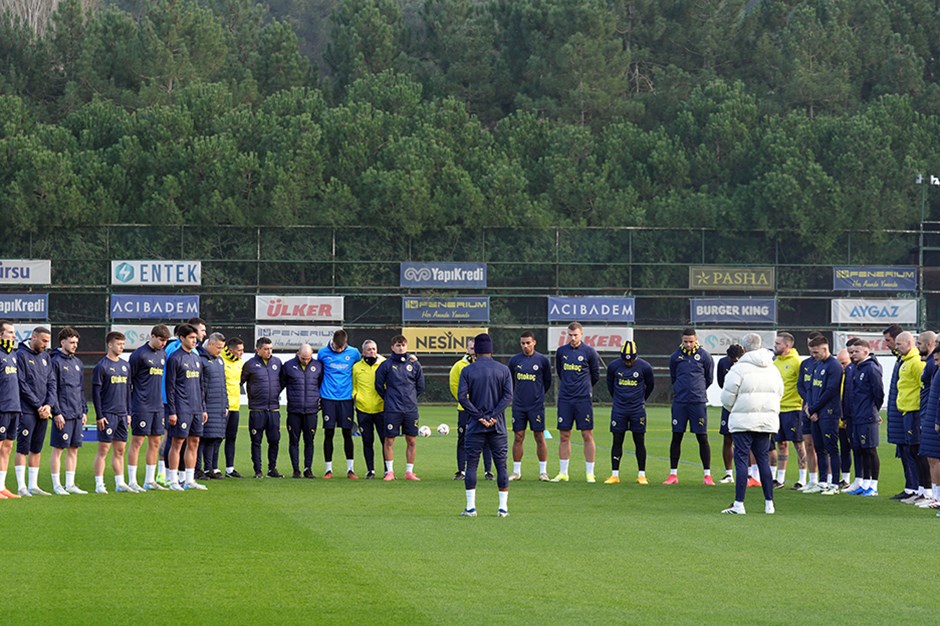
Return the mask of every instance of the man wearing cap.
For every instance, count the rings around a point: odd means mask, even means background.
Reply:
[[[721,512],[728,514],[745,514],[744,501],[747,488],[749,456],[752,452],[756,461],[765,499],[765,513],[772,515],[775,511],[773,499],[774,479],[769,463],[769,453],[771,446],[771,436],[779,431],[779,418],[780,402],[784,392],[783,380],[773,361],[772,353],[762,348],[761,336],[750,332],[741,338],[741,343],[746,352],[726,376],[721,394],[722,405],[729,411],[729,430],[733,437],[736,472],[735,499],[733,505]]]
[[[510,406],[513,396],[512,379],[509,368],[493,360],[493,343],[488,333],[481,333],[474,338],[476,360],[461,371],[458,389],[458,400],[469,416],[466,439],[467,457],[467,466],[465,478],[466,507],[460,516],[477,517],[475,497],[479,459],[484,448],[490,448],[496,470],[499,502],[497,516],[501,518],[509,516],[508,509],[507,434],[504,411]]]
[[[645,404],[654,389],[654,376],[652,367],[647,361],[637,358],[636,344],[632,341],[627,341],[622,345],[620,358],[613,361],[607,366],[607,385],[612,399],[611,420],[610,429],[613,435],[611,454],[612,473],[604,484],[619,484],[619,468],[623,450],[623,444],[626,431],[631,431],[636,449],[638,472],[636,483],[644,485],[649,484],[645,473],[647,456],[645,444],[646,420]]]
[[[539,464],[539,480],[548,482],[547,465],[547,446],[545,442],[545,397],[552,384],[551,364],[547,356],[536,352],[536,341],[532,332],[524,331],[520,338],[521,352],[510,359],[509,366],[513,382],[512,426],[514,434],[513,451],[513,472],[510,477],[510,481],[522,479],[522,470],[523,446],[527,427],[531,428],[536,442],[536,452]]]
[[[466,463],[465,434],[468,417],[458,402],[458,434],[456,448],[457,470],[454,475],[453,480],[464,480]],[[455,400],[458,398],[459,377],[462,370],[475,360],[474,345],[473,339],[469,339],[466,344],[466,354],[451,367],[449,374],[449,382],[451,393]],[[483,452],[484,458],[485,480],[494,480],[492,472],[492,458],[487,448]]]

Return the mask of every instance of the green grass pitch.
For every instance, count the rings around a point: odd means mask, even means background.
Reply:
[[[759,489],[749,489],[747,517],[718,515],[733,500],[733,485],[703,486],[694,437],[686,436],[678,487],[660,485],[668,471],[669,409],[657,406],[650,411],[648,487],[635,486],[635,458],[625,453],[620,486],[600,484],[609,474],[608,407],[598,408],[597,485],[585,484],[582,447],[573,446],[570,484],[538,483],[533,440],[527,437],[523,481],[511,484],[509,519],[496,519],[496,484],[479,481],[476,520],[457,517],[465,502],[462,482],[453,482],[456,410],[448,406],[422,406],[422,424],[450,423],[453,433],[419,440],[416,469],[423,482],[275,479],[210,481],[206,492],[93,495],[0,501],[0,523],[5,531],[7,565],[5,623],[175,623],[248,624],[287,623],[454,624],[527,623],[873,623],[934,621],[931,547],[940,531],[940,521],[933,513],[886,499],[903,485],[893,446],[882,446],[881,498],[827,497],[777,491],[777,515],[765,516]],[[87,443],[80,451],[78,485],[91,490],[95,443]],[[251,466],[243,418],[236,467],[246,475]],[[557,435],[549,444],[549,474],[557,473]],[[280,470],[289,471],[286,431],[282,429]],[[721,467],[719,436],[712,431],[713,467]],[[48,449],[44,453],[40,485],[49,488]],[[403,475],[404,441],[396,447],[396,473]],[[315,471],[323,472],[321,436],[317,433]],[[336,468],[343,471],[342,438],[337,436]],[[364,465],[356,438],[356,468],[363,476]],[[16,486],[11,466],[7,486]],[[105,478],[113,493],[110,465]],[[793,460],[788,480],[797,478]]]

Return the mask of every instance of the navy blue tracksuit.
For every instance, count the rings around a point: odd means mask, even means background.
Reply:
[[[512,403],[513,395],[512,377],[509,368],[489,357],[480,357],[461,371],[458,389],[458,401],[469,416],[466,435],[467,465],[465,477],[466,490],[475,489],[480,456],[484,448],[490,448],[497,474],[497,485],[499,489],[508,489],[508,474],[506,464],[508,450],[505,411]],[[479,419],[496,419],[493,426],[484,426]]]
[[[280,436],[280,394],[282,387],[280,378],[282,363],[276,356],[266,361],[256,355],[244,363],[240,380],[246,387],[249,409],[249,431],[251,442],[251,453],[255,474],[260,474],[262,469],[261,454],[262,437],[266,436],[268,444],[268,471],[274,471],[276,467]]]
[[[830,355],[827,359],[815,362],[810,383],[809,397],[807,402],[809,415],[817,415],[818,420],[811,424],[820,480],[825,481],[828,473],[832,475],[834,481],[838,483],[838,476],[841,465],[839,450],[839,422],[842,417],[841,389],[843,373],[842,366],[834,356]]]
[[[46,403],[46,393],[52,365],[50,353],[38,353],[31,349],[27,342],[21,342],[16,352],[16,360],[20,394],[21,412],[17,442],[17,453],[25,455],[31,453],[36,454],[41,452],[49,420],[38,418],[38,409]]]
[[[304,469],[311,469],[314,452],[314,436],[317,423],[317,416],[320,406],[320,388],[324,374],[323,364],[314,358],[304,366],[296,356],[283,364],[280,377],[282,386],[286,389],[287,401],[287,426],[289,437],[289,452],[293,470],[299,472],[299,450],[301,437],[304,442]]]

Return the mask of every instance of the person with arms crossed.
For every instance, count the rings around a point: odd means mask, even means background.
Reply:
[[[678,465],[681,455],[681,446],[686,428],[695,434],[699,445],[699,450],[704,473],[704,485],[715,485],[710,470],[710,449],[707,436],[707,423],[706,392],[713,379],[714,364],[711,355],[698,344],[695,330],[687,327],[682,333],[680,347],[671,355],[669,363],[670,377],[674,391],[672,406],[672,440],[670,448],[670,475],[663,484],[671,485],[678,484]]]
[[[289,453],[293,471],[293,478],[298,479],[302,477],[313,478],[312,465],[314,453],[314,440],[317,423],[317,416],[320,406],[320,387],[323,376],[323,365],[318,361],[313,359],[313,350],[310,344],[304,343],[294,357],[286,362],[281,369],[281,386],[286,390],[287,402],[287,426],[289,437]],[[304,445],[304,469],[302,475],[300,467],[300,441],[302,437]]]
[[[2,320],[0,324],[0,495],[4,499],[21,497],[6,488],[6,479],[9,463],[13,448],[13,444],[17,437],[21,409],[19,381],[16,354],[15,356],[16,340],[15,327],[10,321]]]
[[[414,472],[416,441],[419,420],[417,398],[424,391],[425,383],[422,366],[416,361],[410,360],[407,351],[407,339],[400,334],[391,339],[392,354],[376,369],[375,388],[384,401],[385,439],[383,448],[386,468],[384,480],[388,481],[395,480],[393,463],[394,457],[394,442],[399,434],[404,434],[406,441],[406,465],[405,480],[417,481],[421,480]]]
[[[774,479],[769,462],[772,434],[779,432],[780,402],[784,392],[784,384],[778,369],[774,366],[771,352],[763,348],[760,334],[750,333],[743,336],[740,341],[746,352],[727,374],[721,394],[722,406],[729,410],[729,430],[732,434],[736,469],[735,498],[732,506],[723,510],[724,514],[745,514],[744,502],[748,480],[747,468],[750,454],[755,458],[765,499],[765,514],[774,514]]]
[[[384,419],[384,401],[375,389],[375,377],[377,369],[385,359],[379,355],[376,342],[372,340],[366,340],[362,345],[362,360],[356,363],[352,368],[353,384],[353,395],[357,416],[357,420],[362,441],[363,454],[367,469],[366,479],[375,479],[374,450],[374,443],[377,435],[380,443],[380,452],[384,455],[384,440],[385,436]]]
[[[52,407],[53,423],[50,436],[50,445],[53,449],[51,460],[51,470],[54,493],[58,495],[83,495],[87,493],[75,484],[75,475],[77,464],[78,449],[82,444],[82,431],[87,419],[87,402],[84,395],[83,380],[83,365],[76,355],[80,338],[79,334],[73,327],[64,327],[58,334],[60,347],[52,353],[52,373],[49,380],[46,402]],[[66,483],[63,489],[60,477],[60,462],[63,449],[67,450],[66,459]]]
[[[611,454],[612,472],[604,484],[618,484],[620,463],[623,452],[623,444],[627,430],[631,431],[636,450],[636,455],[638,467],[637,484],[647,485],[645,436],[647,419],[645,404],[654,389],[655,381],[652,367],[647,361],[637,358],[636,344],[632,341],[625,341],[621,348],[620,358],[613,361],[607,366],[607,385],[612,399],[611,420],[610,428],[613,435]]]
[[[887,442],[896,446],[896,458],[901,460],[905,481],[905,487],[898,493],[892,496],[890,500],[900,500],[905,499],[917,493],[918,483],[917,477],[909,475],[909,469],[912,464],[907,462],[907,452],[905,440],[904,422],[897,405],[898,387],[898,377],[902,362],[902,356],[897,346],[897,339],[904,330],[894,323],[883,331],[884,342],[896,358],[888,391],[888,397],[886,405],[887,425]]]
[[[560,471],[550,482],[569,482],[569,465],[571,450],[571,430],[575,427],[581,432],[584,448],[586,475],[586,482],[591,483],[596,482],[594,470],[595,456],[593,398],[593,388],[600,378],[600,368],[603,364],[595,349],[583,343],[583,326],[577,322],[572,322],[567,328],[569,342],[556,351],[556,370],[559,380],[559,389],[557,406],[558,426],[560,433],[559,451]]]
[[[126,446],[131,415],[129,376],[130,370],[128,363],[120,358],[124,351],[125,336],[119,332],[109,332],[106,336],[107,353],[96,365],[93,371],[92,397],[96,415],[98,447],[94,463],[95,492],[99,494],[107,494],[104,477],[104,471],[108,452],[112,451],[112,467],[115,477],[115,492],[120,493],[137,493],[143,490],[138,487],[126,484],[124,478],[124,454]]]
[[[241,393],[241,376],[243,365],[244,341],[236,336],[227,340],[222,352],[222,356],[225,368],[226,386],[228,398],[228,409],[224,442],[225,466],[225,477],[230,478],[242,478],[241,474],[235,468],[236,443],[240,419]]]
[[[336,428],[341,428],[347,467],[347,479],[359,479],[354,470],[354,455],[353,432],[355,425],[353,417],[354,407],[352,385],[352,367],[362,358],[359,350],[347,344],[347,332],[340,328],[334,334],[330,343],[319,350],[317,358],[323,367],[324,373],[320,391],[324,434],[324,457],[326,466],[324,478],[331,479],[333,475],[332,467],[333,439]]]
[[[202,362],[196,352],[198,333],[197,328],[185,323],[179,328],[180,347],[167,359],[165,384],[167,395],[168,416],[167,421],[169,428],[167,435],[171,440],[171,447],[167,465],[169,489],[177,491],[188,490],[204,490],[208,488],[195,480],[195,468],[200,438],[208,417],[205,400],[205,380]],[[181,455],[186,477],[181,485],[175,468],[181,465]],[[185,441],[187,445],[185,453],[181,452]]]
[[[161,447],[161,438],[164,433],[164,408],[162,398],[166,356],[163,348],[169,339],[169,329],[163,324],[152,327],[148,342],[135,350],[129,358],[129,370],[131,390],[131,446],[128,456],[128,485],[138,487],[137,474],[139,454],[146,438],[147,448],[145,459],[145,479],[141,489],[148,491],[167,490],[156,482],[157,465]]]
[[[520,480],[522,476],[522,461],[524,453],[524,443],[527,425],[531,429],[536,443],[536,452],[539,465],[539,481],[548,481],[547,464],[547,446],[545,440],[545,398],[552,385],[551,363],[548,357],[536,351],[536,339],[530,331],[524,331],[520,337],[521,352],[512,357],[508,363],[513,383],[512,426],[514,435],[513,450],[513,471],[508,480]],[[488,450],[484,448],[484,461]]]
[[[457,407],[458,413],[458,432],[456,452],[457,464],[457,470],[452,479],[456,480],[463,480],[465,476],[466,458],[465,438],[467,422],[469,417],[458,401]],[[449,385],[454,400],[458,400],[458,389],[460,372],[475,359],[473,338],[466,341],[466,354],[451,367],[449,374]],[[492,457],[488,448],[483,448],[483,454],[485,473],[483,477],[487,480],[493,480],[492,467]]]
[[[459,401],[469,417],[467,425],[467,467],[465,479],[466,507],[461,516],[476,517],[476,490],[478,465],[483,448],[490,449],[497,473],[498,503],[497,518],[509,517],[508,504],[509,479],[506,465],[507,455],[507,433],[505,419],[505,411],[511,404],[513,397],[512,379],[509,368],[493,360],[493,343],[488,333],[481,333],[474,338],[476,360],[461,371],[458,392]]]
[[[21,342],[16,353],[17,372],[20,392],[21,412],[17,436],[17,449],[15,470],[18,486],[18,495],[26,497],[52,495],[39,487],[38,482],[42,450],[52,408],[45,402],[51,368],[50,355],[46,353],[51,339],[51,332],[48,328],[40,326],[34,328],[28,341]],[[28,468],[28,484],[26,476]]]
[[[273,356],[273,344],[270,338],[262,337],[257,339],[255,355],[244,364],[240,380],[245,384],[249,408],[249,431],[251,442],[251,454],[255,479],[263,479],[261,450],[263,437],[267,437],[268,449],[268,478],[284,478],[277,468],[280,433],[280,394],[283,388],[281,380],[282,363],[279,358]]]
[[[202,363],[205,382],[205,401],[207,417],[199,445],[199,453],[202,458],[202,465],[206,479],[218,480],[225,477],[217,465],[222,441],[225,435],[228,419],[228,397],[225,365],[221,354],[225,344],[225,336],[216,332],[209,335],[204,343],[197,347],[197,353]]]

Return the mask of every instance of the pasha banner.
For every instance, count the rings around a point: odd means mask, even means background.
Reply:
[[[689,289],[712,291],[720,290],[739,291],[773,291],[775,287],[775,271],[773,267],[750,267],[705,265],[705,266],[689,266]]]

